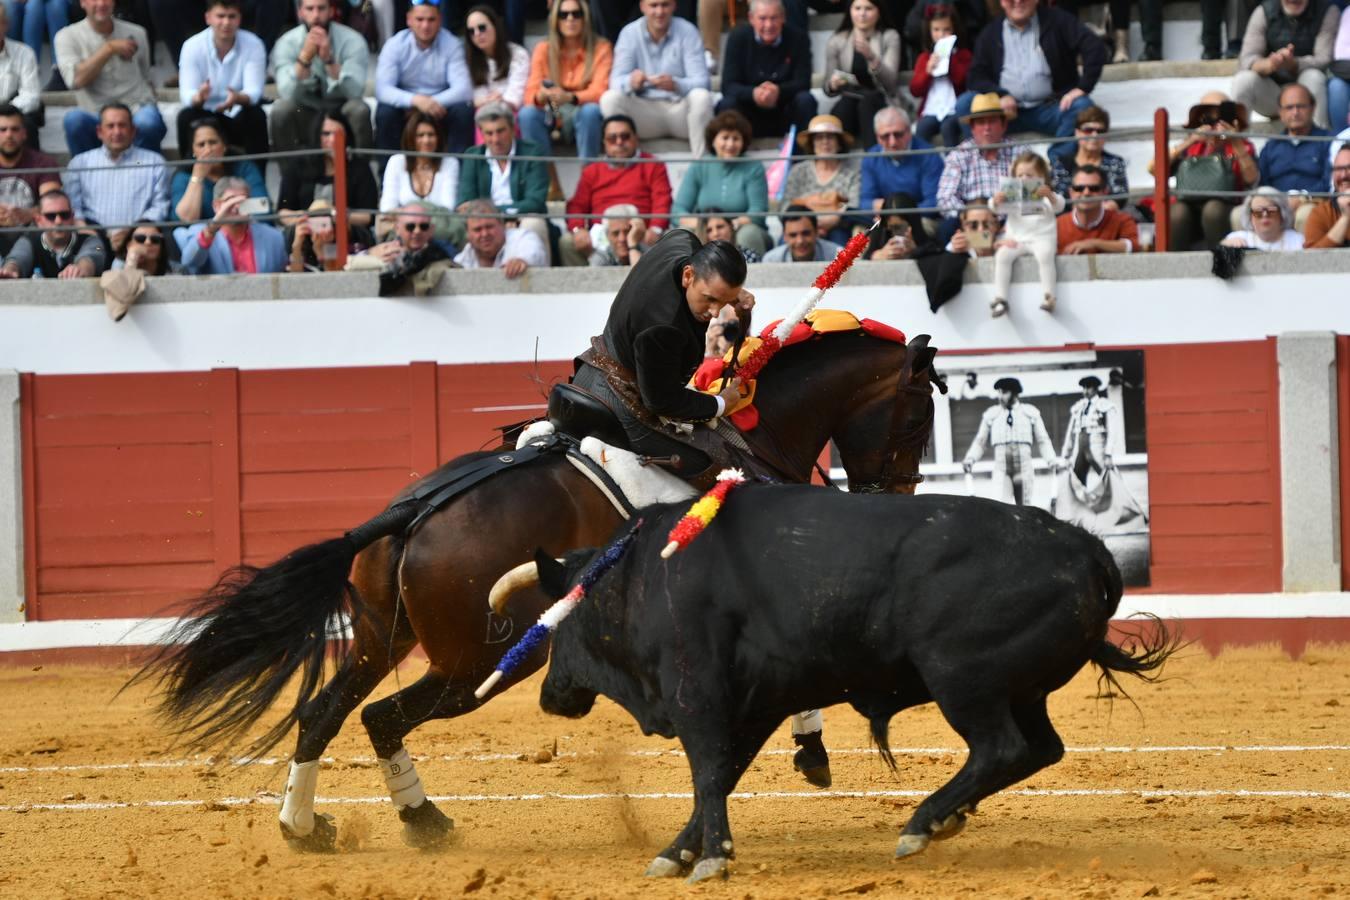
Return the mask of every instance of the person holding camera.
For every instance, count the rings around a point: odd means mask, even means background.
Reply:
[[[883,228],[873,231],[868,248],[864,253],[864,258],[872,260],[890,260],[907,259],[913,257],[918,248],[918,241],[923,241],[925,234],[921,220],[917,214],[892,212],[884,215]],[[916,207],[916,200],[905,192],[888,195],[883,201],[883,209],[909,209]]]
[[[1177,196],[1170,205],[1170,250],[1189,250],[1201,235],[1207,248],[1219,244],[1230,230],[1230,212],[1239,200],[1226,194],[1236,191],[1245,191],[1258,182],[1259,168],[1254,146],[1246,138],[1232,139],[1227,134],[1246,130],[1248,121],[1247,107],[1233,101],[1221,92],[1211,91],[1202,96],[1200,102],[1190,109],[1186,127],[1193,130],[1184,141],[1169,150],[1170,173],[1176,175]],[[1150,160],[1147,170],[1153,175],[1153,164]]]
[[[184,271],[188,274],[280,273],[287,267],[287,251],[282,233],[272,225],[251,221],[250,215],[268,212],[270,205],[265,198],[250,198],[248,184],[242,178],[227,176],[216,182],[213,201],[214,216],[211,220],[175,231],[174,236],[179,245]]]

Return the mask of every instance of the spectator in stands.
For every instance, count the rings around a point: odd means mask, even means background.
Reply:
[[[525,48],[508,40],[504,23],[500,15],[491,6],[480,4],[471,8],[465,20],[465,56],[473,87],[473,107],[478,110],[491,103],[506,103],[514,113],[522,107],[530,69],[530,57]]]
[[[1245,191],[1258,182],[1259,171],[1254,148],[1246,138],[1234,139],[1226,137],[1226,133],[1246,130],[1248,119],[1247,107],[1233,102],[1221,92],[1211,91],[1202,96],[1201,102],[1190,108],[1186,128],[1196,130],[1169,151],[1169,167],[1177,177],[1176,190],[1185,192],[1193,180],[1210,190]],[[1191,197],[1176,197],[1170,205],[1170,250],[1188,250],[1202,235],[1206,247],[1216,246],[1230,230],[1229,213],[1236,202],[1225,197],[1200,195]],[[1203,168],[1211,164],[1196,162],[1207,157],[1218,157],[1229,164],[1214,173]],[[1153,164],[1150,160],[1147,171],[1153,173]]]
[[[409,294],[423,296],[430,292],[445,271],[456,266],[443,245],[433,239],[433,224],[430,217],[417,205],[410,205],[397,211],[397,223],[392,239],[371,248],[367,254],[383,261],[385,266],[380,275],[380,295]]]
[[[346,25],[333,21],[333,4],[342,0],[297,0],[296,11],[299,24],[278,39],[272,53],[277,95],[270,112],[272,143],[277,151],[286,151],[301,148],[314,132],[316,122],[326,111],[340,112],[351,125],[357,147],[371,147],[373,142],[370,112],[364,98],[370,51],[363,36]]]
[[[1162,61],[1163,0],[1138,0],[1141,36],[1145,47],[1139,57],[1140,61]],[[1129,62],[1129,28],[1131,0],[1110,0],[1109,6],[1114,48],[1112,63]]]
[[[957,113],[963,117],[970,113],[975,96],[995,91],[1009,120],[1008,132],[1034,131],[1063,138],[1072,134],[1078,112],[1092,104],[1090,94],[1100,77],[1107,53],[1103,41],[1071,14],[1057,7],[1042,7],[1038,0],[999,0],[1006,16],[985,26],[977,39],[966,92],[957,100]],[[1077,62],[1082,59],[1082,73]]]
[[[716,240],[723,240],[735,244],[736,229],[730,216],[718,208],[704,209],[705,216],[700,220],[699,230],[701,238],[705,243]],[[763,258],[763,254],[744,246],[737,245],[747,263],[760,262]]]
[[[666,136],[688,137],[692,155],[699,158],[705,151],[704,128],[713,115],[713,98],[709,90],[710,80],[698,29],[685,19],[673,17],[675,0],[641,0],[642,18],[627,25],[622,29],[615,46],[609,88],[601,97],[601,107],[606,118],[622,114],[637,123],[637,130],[648,139]]]
[[[996,93],[990,92],[976,97],[972,102],[969,114],[963,118],[963,123],[970,129],[972,136],[946,155],[937,193],[937,203],[946,218],[939,232],[939,238],[950,238],[958,224],[958,214],[966,203],[976,198],[989,198],[999,190],[1001,180],[1007,176],[1017,152],[1015,148],[993,146],[1002,143],[1006,133],[1007,117],[1016,114],[1007,111]]]
[[[72,207],[80,220],[109,228],[108,239],[112,253],[120,252],[132,223],[143,220],[162,222],[168,216],[169,176],[163,155],[132,144],[137,134],[131,111],[124,104],[112,103],[102,109],[96,133],[103,145],[75,156],[68,165],[64,180]]]
[[[285,243],[291,249],[286,272],[319,272],[333,270],[336,266],[338,241],[335,230],[335,220],[331,206],[325,200],[316,200],[301,218],[288,228],[285,237]],[[349,244],[348,253],[360,252]]]
[[[925,6],[923,51],[916,60],[910,84],[910,93],[921,101],[920,117],[915,125],[915,134],[930,145],[940,130],[945,147],[956,147],[963,138],[960,120],[956,112],[957,97],[965,92],[967,79],[973,57],[960,15],[955,6],[939,3]],[[944,55],[933,51],[938,41],[955,36],[956,42]],[[944,74],[934,74],[944,63],[947,69]]]
[[[56,34],[69,24],[69,0],[5,0],[0,10],[0,35],[5,35],[16,43],[20,42],[34,54],[32,75],[36,94],[42,91],[64,91],[68,88],[61,79],[59,70],[54,67],[48,84],[42,88],[37,69],[37,59],[46,40],[54,40]],[[0,96],[0,101],[14,103],[13,98]],[[27,86],[20,88],[20,93],[27,93]],[[5,65],[0,60],[0,70]],[[26,109],[21,104],[14,104]]]
[[[114,270],[125,269],[135,269],[143,272],[148,276],[157,276],[178,273],[182,268],[170,258],[163,232],[153,223],[141,222],[136,224],[122,252],[113,260],[110,268]]]
[[[1242,206],[1241,229],[1230,233],[1220,242],[1224,246],[1266,251],[1282,251],[1303,250],[1304,238],[1293,228],[1294,220],[1287,195],[1272,187],[1260,186],[1248,197]]]
[[[558,0],[552,4],[548,21],[548,38],[535,45],[526,92],[527,105],[519,111],[519,125],[522,138],[544,148],[549,156],[553,151],[553,134],[563,144],[575,144],[578,156],[588,160],[600,156],[602,114],[599,102],[609,83],[613,62],[613,48],[609,41],[595,34],[589,4],[584,0]]]
[[[1074,170],[1069,187],[1072,209],[1057,218],[1058,253],[1069,255],[1104,253],[1130,253],[1140,249],[1137,224],[1132,217],[1107,204],[1100,198],[1109,191],[1105,170],[1091,164],[1084,164]]]
[[[99,236],[92,232],[63,230],[77,224],[70,199],[61,189],[53,189],[39,197],[35,223],[46,230],[37,235],[25,234],[18,239],[0,266],[0,278],[13,279],[34,277],[57,278],[92,278],[102,273],[107,266],[108,250]]]
[[[888,107],[875,114],[873,126],[879,143],[870,148],[861,163],[859,204],[862,209],[880,209],[887,195],[903,193],[917,200],[920,206],[930,208],[937,207],[937,192],[943,169],[942,155],[934,153],[905,156],[886,156],[881,154],[931,148],[928,143],[914,134],[908,116],[899,107]]]
[[[80,0],[87,18],[61,29],[54,41],[54,52],[64,80],[75,91],[78,108],[67,112],[63,122],[68,150],[74,156],[93,149],[99,145],[98,128],[102,109],[110,104],[121,104],[132,110],[135,139],[138,147],[158,153],[167,130],[156,104],[154,89],[150,80],[149,43],[145,28],[113,17],[114,0]]]
[[[476,121],[484,142],[469,149],[460,169],[458,199],[461,205],[466,201],[483,199],[490,200],[503,213],[519,222],[520,227],[535,234],[547,252],[550,240],[547,221],[548,171],[546,164],[538,160],[517,160],[515,156],[536,157],[543,155],[545,148],[515,139],[513,113],[510,106],[499,102],[482,107],[476,114]],[[547,256],[543,265],[548,265]]]
[[[1329,249],[1350,246],[1350,146],[1344,146],[1337,151],[1332,163],[1331,188],[1337,195],[1317,203],[1306,220],[1304,230],[1305,241],[1304,246],[1309,249]]]
[[[924,36],[928,29],[925,21],[929,12],[927,4],[915,2],[910,6],[902,0],[886,0],[890,6],[890,16],[892,23],[901,21],[899,17],[903,16],[902,36],[904,43],[913,48],[923,48],[925,44]],[[969,35],[978,35],[990,19],[990,7],[985,0],[953,0],[941,5],[949,5],[954,8]]]
[[[830,112],[839,118],[846,132],[858,135],[863,146],[870,146],[876,142],[872,121],[877,112],[886,107],[898,105],[900,96],[901,44],[899,32],[894,28],[879,0],[851,0],[847,14],[827,42],[823,74],[825,95],[838,98]],[[816,110],[812,101],[811,112]]]
[[[452,152],[460,152],[472,143],[473,125],[472,86],[461,43],[441,26],[441,13],[438,6],[425,1],[409,7],[406,18],[407,28],[397,33],[385,43],[378,58],[375,85],[377,104],[375,119],[376,144],[380,149],[397,150],[407,117],[414,108],[438,122],[447,135],[447,145]]]
[[[465,269],[484,268],[500,268],[508,279],[518,278],[532,266],[545,268],[548,264],[546,244],[533,232],[524,228],[508,228],[499,214],[500,210],[488,199],[475,199],[460,205],[459,211],[465,218],[467,244],[455,258],[455,262]]]
[[[45,191],[62,187],[55,158],[33,148],[27,141],[25,119],[20,110],[9,104],[0,105],[0,227],[12,227],[32,224],[37,211],[37,200]],[[8,252],[18,237],[14,234],[0,234],[0,253]],[[6,170],[27,170],[49,168],[47,172],[24,172],[20,174],[7,174]]]
[[[705,141],[713,153],[701,161],[691,164],[684,177],[672,208],[682,227],[697,230],[699,220],[691,214],[713,208],[735,215],[736,245],[750,249],[761,256],[772,246],[763,218],[767,208],[767,182],[762,162],[744,157],[752,137],[751,125],[744,115],[735,110],[726,110],[714,117],[706,127]]]
[[[1350,17],[1342,13],[1340,24],[1333,48],[1332,61],[1328,69],[1327,106],[1329,126],[1333,132],[1340,132],[1350,124]]]
[[[1279,95],[1279,117],[1284,126],[1282,133],[1292,140],[1267,140],[1258,157],[1259,180],[1262,185],[1273,187],[1286,192],[1297,191],[1318,192],[1325,191],[1331,182],[1331,162],[1327,144],[1319,141],[1303,141],[1298,138],[1310,136],[1329,136],[1330,132],[1312,124],[1315,100],[1308,88],[1300,83],[1289,83],[1282,88]]]
[[[1280,90],[1283,85],[1297,83],[1304,85],[1314,99],[1313,119],[1316,125],[1327,126],[1327,75],[1340,18],[1340,9],[1328,0],[1266,0],[1252,12],[1248,21],[1233,85],[1233,99],[1264,116],[1275,118],[1279,111]]]
[[[428,204],[450,214],[459,203],[461,161],[449,156],[416,156],[411,154],[445,154],[445,138],[432,118],[418,110],[413,110],[407,120],[401,145],[404,152],[390,157],[385,168],[379,203],[380,213],[391,213],[414,203]]]
[[[1202,60],[1232,59],[1239,57],[1242,40],[1241,35],[1258,0],[1201,0],[1201,31]],[[1221,29],[1226,30],[1227,46],[1222,46]]]
[[[595,216],[611,206],[621,203],[632,203],[647,220],[646,247],[655,242],[668,225],[666,217],[671,209],[671,190],[665,165],[650,154],[639,149],[637,129],[632,119],[624,115],[607,117],[602,127],[606,159],[591,163],[584,168],[576,190],[566,204],[568,232],[559,239],[559,253],[563,266],[584,266],[593,248],[588,232]]]
[[[597,267],[631,266],[640,258],[642,243],[645,239],[645,223],[640,217],[636,206],[629,204],[619,204],[605,209],[602,222],[593,227],[592,242],[595,248],[589,259],[589,265]],[[603,240],[597,240],[593,231],[598,228],[602,230]]]
[[[782,136],[792,125],[802,130],[816,113],[817,103],[811,92],[812,70],[809,35],[787,24],[783,0],[749,0],[749,23],[736,27],[729,35],[721,82],[722,98],[715,108],[718,113],[735,109],[748,119],[755,133],[764,136]]]
[[[340,112],[332,111],[315,120],[315,130],[309,146],[317,146],[324,152],[318,156],[307,156],[292,160],[283,167],[278,200],[278,206],[283,222],[292,221],[318,198],[334,203],[334,181],[336,169],[334,153],[335,136],[339,130],[344,132],[348,148],[354,145],[353,127]],[[374,214],[366,211],[379,208],[380,193],[368,162],[362,158],[353,157],[349,148],[346,161],[346,187],[350,227],[368,227],[373,224]]]
[[[181,167],[174,170],[170,187],[170,212],[173,218],[185,222],[193,222],[212,217],[211,200],[215,183],[223,177],[232,176],[242,178],[249,186],[251,197],[268,197],[265,180],[258,166],[250,160],[229,160],[234,153],[227,145],[220,118],[212,117],[195,123],[191,132],[192,157],[197,160],[190,169]]]
[[[1105,135],[1110,131],[1110,117],[1108,111],[1096,106],[1089,106],[1078,113],[1074,131],[1076,142],[1064,146],[1060,152],[1049,153],[1052,170],[1052,186],[1055,192],[1072,200],[1069,190],[1073,172],[1082,166],[1091,165],[1101,170],[1106,179],[1106,193],[1115,195],[1129,193],[1126,162],[1121,156],[1104,151]],[[1118,209],[1129,204],[1128,200],[1109,200],[1104,202],[1108,209]]]
[[[5,37],[8,29],[6,9],[0,5],[0,104],[16,108],[23,116],[26,129],[34,149],[40,149],[38,140],[40,116],[43,111],[41,96],[42,89],[38,74],[37,59],[34,49],[20,42],[13,36]],[[40,21],[41,16],[33,16]]]
[[[191,156],[192,124],[211,114],[217,117],[228,143],[242,147],[249,155],[268,152],[267,118],[261,107],[267,71],[267,55],[261,38],[240,28],[241,16],[240,0],[207,0],[206,20],[208,27],[188,39],[183,45],[179,66],[181,107],[177,119],[177,139],[181,159]]]
[[[180,247],[183,270],[189,274],[257,274],[281,272],[287,267],[287,252],[282,232],[269,224],[251,221],[249,217],[239,213],[239,205],[249,198],[249,186],[242,178],[227,176],[216,182],[213,197],[214,216],[211,220],[175,230],[174,236]]]
[[[1001,232],[1001,224],[985,198],[975,197],[968,200],[967,205],[959,214],[959,226],[954,232],[945,248],[947,252],[960,254],[975,258],[993,256],[996,244]]]
[[[1033,151],[1023,151],[1013,162],[1010,176],[1022,184],[1021,197],[1010,197],[1001,189],[991,197],[991,206],[995,212],[1005,216],[1004,238],[996,244],[995,261],[995,292],[991,307],[991,316],[997,318],[1007,313],[1013,262],[1020,256],[1031,255],[1036,259],[1043,297],[1040,309],[1052,313],[1056,306],[1057,269],[1055,260],[1057,251],[1056,216],[1063,211],[1066,201],[1049,186],[1049,162]]]
[[[206,7],[204,0],[139,0],[135,5],[146,10],[149,30],[168,47],[170,60],[179,60],[183,45],[200,30]],[[287,20],[289,0],[241,0],[242,26],[261,39],[267,52],[271,51]],[[165,88],[179,85],[177,73],[165,81]]]
[[[799,146],[812,156],[796,161],[789,170],[784,196],[788,198],[784,207],[803,206],[817,214],[816,223],[822,237],[841,245],[850,237],[850,224],[843,213],[859,208],[861,179],[860,164],[856,158],[837,158],[852,148],[852,136],[845,132],[838,118],[832,115],[821,115],[813,118],[808,129],[798,137]]]
[[[907,213],[889,213],[884,216],[881,227],[871,232],[868,248],[864,252],[864,258],[871,260],[897,260],[913,257],[921,242],[927,243],[921,219],[918,215]],[[914,197],[906,193],[896,193],[881,199],[883,209],[909,209],[917,205]]]
[[[819,236],[820,229],[814,212],[806,206],[791,205],[780,214],[783,237],[783,243],[764,254],[764,262],[826,262],[834,259],[842,248],[839,244]]]

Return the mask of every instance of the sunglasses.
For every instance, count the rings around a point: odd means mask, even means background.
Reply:
[[[1104,193],[1104,187],[1100,185],[1072,184],[1071,187],[1071,191],[1077,192],[1094,193]]]
[[[1281,216],[1281,211],[1276,207],[1252,207],[1249,212],[1253,218],[1264,218]]]
[[[164,242],[164,237],[159,234],[146,234],[136,233],[131,236],[132,240],[137,243],[149,243],[155,245],[162,245]]]
[[[557,16],[558,20],[574,19],[579,20],[583,19],[583,11],[579,8],[573,9],[559,9]]]
[[[1106,134],[1106,129],[1098,127],[1082,127],[1078,129],[1080,130],[1084,136],[1100,136]]]
[[[466,26],[468,31],[469,32],[475,34],[483,34],[489,31],[492,26],[487,23],[480,23],[482,24]]]
[[[424,5],[438,8],[440,0],[410,0],[410,6],[420,6]]]
[[[634,136],[632,132],[625,132],[621,133],[612,133],[604,135],[604,140],[608,143],[617,143],[626,142],[633,139]]]
[[[60,210],[38,213],[45,218],[56,222],[72,220],[74,219],[73,211],[68,210]]]
[[[408,223],[403,226],[404,231],[410,234],[416,232],[424,232],[431,229],[431,224],[426,222],[420,223]]]

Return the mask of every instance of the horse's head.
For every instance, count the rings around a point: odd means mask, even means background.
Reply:
[[[912,494],[924,478],[919,472],[920,463],[931,437],[934,415],[933,386],[946,394],[946,381],[932,366],[937,350],[929,345],[930,335],[917,335],[906,344],[903,361],[896,378],[893,396],[889,397],[890,415],[881,419],[887,424],[882,449],[878,452],[866,454],[869,464],[859,467],[849,467],[849,491],[857,493],[897,493]]]

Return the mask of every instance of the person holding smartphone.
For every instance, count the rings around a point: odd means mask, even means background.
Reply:
[[[211,220],[175,231],[174,236],[180,248],[183,268],[187,274],[277,273],[286,269],[288,255],[282,233],[271,225],[250,220],[251,215],[270,211],[270,205],[265,198],[249,198],[249,185],[241,178],[227,176],[216,183],[213,201],[214,216]]]

